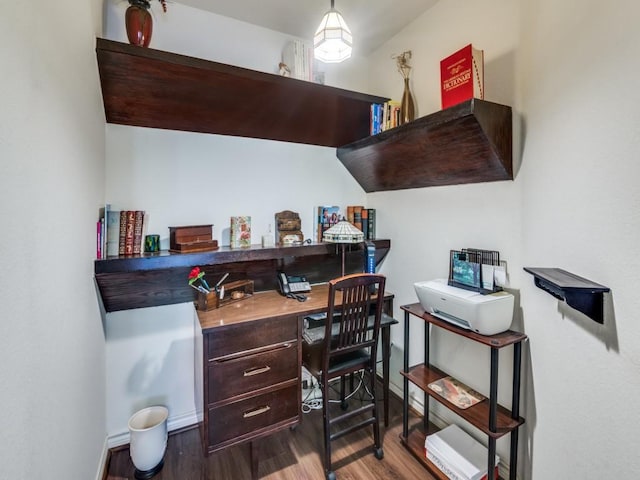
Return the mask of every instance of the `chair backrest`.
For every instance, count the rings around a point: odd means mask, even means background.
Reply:
[[[353,274],[330,280],[327,319],[338,318],[333,322],[327,321],[325,334],[324,369],[328,368],[329,358],[341,355],[364,348],[370,348],[370,356],[375,359],[384,299],[385,277],[379,274]],[[373,326],[368,320],[373,316]]]

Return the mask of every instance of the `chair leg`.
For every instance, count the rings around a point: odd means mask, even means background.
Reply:
[[[375,386],[376,379],[375,372],[375,368],[369,371],[371,392],[372,396],[374,421],[373,425],[374,445],[374,452],[377,459],[383,459],[382,438],[380,434],[380,424],[379,411],[376,393]]]
[[[335,474],[331,471],[331,443],[330,438],[331,434],[330,427],[329,404],[329,391],[327,378],[323,374],[322,383],[323,419],[324,431],[324,463],[325,475],[327,479],[335,478]]]

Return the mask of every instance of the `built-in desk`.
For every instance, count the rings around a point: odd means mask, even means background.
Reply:
[[[214,310],[197,312],[201,333],[201,345],[196,345],[196,352],[202,357],[196,359],[196,365],[201,366],[202,386],[202,392],[195,394],[204,401],[203,408],[202,436],[205,453],[209,454],[233,445],[250,441],[252,446],[252,470],[254,478],[257,473],[257,455],[253,441],[300,422],[301,402],[301,349],[303,320],[305,316],[326,311],[328,298],[328,284],[313,285],[305,303],[282,296],[276,291],[259,292],[247,299]],[[390,327],[393,322],[386,322],[382,332],[384,407],[385,426],[388,422]],[[394,295],[386,293],[384,312],[392,316]]]

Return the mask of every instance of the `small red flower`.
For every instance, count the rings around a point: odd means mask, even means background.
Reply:
[[[194,267],[191,271],[188,277],[189,281],[189,284],[191,284],[205,274],[203,272],[201,275],[200,268],[198,267]]]

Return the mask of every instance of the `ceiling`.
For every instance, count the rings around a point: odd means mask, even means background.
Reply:
[[[323,15],[330,7],[330,0],[173,0],[177,3],[208,11],[297,37],[311,40]],[[354,54],[368,55],[396,34],[417,17],[434,5],[439,0],[335,0],[335,8],[342,14],[354,37]]]

